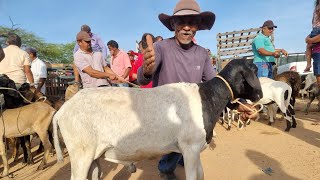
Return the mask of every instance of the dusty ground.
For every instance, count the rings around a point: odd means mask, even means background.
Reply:
[[[277,120],[273,127],[267,125],[267,120],[262,120],[252,123],[244,129],[238,130],[234,125],[230,131],[228,131],[218,123],[215,129],[218,135],[206,150],[201,154],[201,158],[205,175],[205,179],[244,179],[261,180],[265,179],[298,180],[320,180],[320,113],[315,111],[316,106],[314,103],[308,116],[303,114],[302,110],[306,102],[299,100],[296,107],[298,128],[292,130],[288,133],[284,132],[286,124],[284,120]],[[61,180],[70,179],[70,165],[69,158],[66,154],[64,164],[55,164],[56,161],[55,156],[49,159],[49,167],[42,171],[35,171],[42,157],[39,154],[35,159],[35,164],[31,166],[21,165],[22,157],[20,156],[19,162],[10,164],[13,178],[2,178],[6,180],[10,179],[23,180],[34,180],[38,179],[45,180]],[[157,168],[157,159],[141,161],[137,165],[138,169],[136,173],[130,175],[124,166],[100,160],[104,173],[103,180],[118,179],[126,179],[153,180],[159,179]],[[179,179],[185,179],[184,170],[180,165],[175,172]],[[269,175],[263,172],[266,168],[271,168],[272,172]],[[1,166],[0,171],[4,169]]]

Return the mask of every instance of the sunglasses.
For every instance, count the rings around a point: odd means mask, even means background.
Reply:
[[[274,27],[267,27],[268,30],[274,30]]]
[[[82,40],[88,44],[92,42],[90,41],[86,41]]]

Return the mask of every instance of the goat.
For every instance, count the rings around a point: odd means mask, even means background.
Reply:
[[[292,118],[292,114],[289,109],[290,103],[290,99],[292,95],[292,88],[286,83],[279,81],[275,81],[271,79],[264,77],[259,78],[259,82],[260,81],[263,93],[263,98],[262,98],[257,102],[267,106],[269,118],[269,125],[273,125],[271,124],[274,123],[275,113],[273,106],[274,103],[276,103],[281,111],[284,115],[286,120],[287,120],[287,127],[284,131],[289,131],[291,127],[295,128],[296,127],[296,123],[295,119]]]
[[[298,72],[292,71],[287,71],[285,72],[284,72],[275,76],[274,79],[277,81],[285,82],[286,83],[291,87],[292,91],[292,93],[290,99],[290,105],[288,106],[288,110],[289,110],[291,115],[293,126],[296,127],[295,112],[294,108],[296,100],[296,97],[298,97],[301,85],[301,78]]]
[[[106,88],[89,88],[81,90],[62,106],[53,118],[54,141],[58,162],[63,160],[62,152],[57,138],[57,128],[59,127],[70,157],[71,165],[71,180],[85,180],[90,169],[95,173],[99,172],[97,159],[104,154],[106,160],[131,166],[131,171],[135,169],[133,163],[144,159],[174,152],[183,153],[186,176],[187,179],[203,179],[203,171],[200,159],[200,152],[205,149],[212,139],[214,127],[223,109],[232,98],[232,91],[235,98],[242,98],[257,101],[262,95],[261,87],[256,74],[258,68],[244,60],[237,59],[230,62],[219,74],[221,78],[216,77],[204,83],[197,84],[191,83],[175,83],[148,89],[110,87]]]
[[[309,73],[306,77],[304,83],[304,88],[299,91],[301,92],[299,92],[301,96],[302,99],[304,99],[304,97],[306,94],[308,98],[309,97],[309,93],[307,91],[311,85],[317,81],[316,78],[313,73]]]
[[[29,105],[23,106],[24,104],[22,99],[19,94],[15,90],[16,88],[14,83],[8,76],[4,75],[0,75],[0,87],[9,87],[14,90],[5,89],[1,88],[0,93],[5,98],[4,104],[7,109],[1,114],[1,118],[3,122],[0,125],[0,138],[1,136],[0,150],[2,157],[4,165],[3,176],[8,175],[9,171],[8,163],[6,157],[6,149],[3,143],[3,138],[14,138],[19,137],[22,141],[21,145],[24,150],[24,158],[27,163],[32,163],[31,149],[30,138],[24,138],[24,136],[30,135],[34,133],[38,134],[42,142],[46,142],[45,145],[46,152],[51,146],[49,142],[49,146],[46,141],[47,134],[43,132],[48,130],[48,127],[51,122],[53,115],[55,111],[52,107],[45,103],[36,103]],[[40,165],[38,169],[43,169],[46,164],[46,154],[45,152],[44,159]],[[14,148],[13,157],[15,161],[17,157],[17,148]],[[24,85],[26,86],[21,87],[28,87],[28,85]],[[23,141],[26,140],[26,143]]]
[[[318,99],[317,110],[319,113],[320,111],[320,90],[319,86],[317,82],[313,83],[307,90],[309,93],[309,101],[306,106],[304,110],[305,114],[307,115],[309,113],[309,109],[311,104],[316,97]]]
[[[5,146],[3,142],[3,138],[20,137],[37,133],[41,140],[44,145],[45,151],[43,159],[41,163],[38,168],[41,170],[45,168],[49,152],[51,145],[48,139],[48,128],[52,120],[54,113],[56,112],[54,108],[43,102],[38,102],[31,104],[18,108],[12,109],[8,109],[3,112],[1,117],[3,121],[0,125],[0,150],[2,157],[4,168],[2,176],[7,176],[9,173],[9,167],[7,159],[6,154]]]

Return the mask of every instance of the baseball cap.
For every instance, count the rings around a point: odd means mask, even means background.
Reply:
[[[84,31],[89,33],[90,31],[91,33],[91,28],[87,25],[85,24],[81,26],[81,31]]]
[[[77,41],[81,41],[82,40],[86,41],[90,41],[91,39],[90,35],[85,31],[81,31],[77,34],[76,39]]]
[[[275,26],[272,20],[268,20],[263,23],[262,27],[267,27],[271,28],[272,27],[277,28],[276,24]]]

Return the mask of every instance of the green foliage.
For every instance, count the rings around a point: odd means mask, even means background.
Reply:
[[[0,27],[0,34],[2,37],[6,36],[9,32],[13,32],[20,36],[22,41],[22,48],[32,47],[38,50],[38,57],[43,60],[46,61],[53,63],[63,63],[68,64],[73,62],[73,49],[75,45],[75,42],[73,42],[65,44],[59,44],[47,43],[41,38],[37,36],[33,33],[19,28],[13,30],[9,28],[1,26]],[[0,44],[4,47],[5,42],[5,38],[1,38],[0,40]]]

